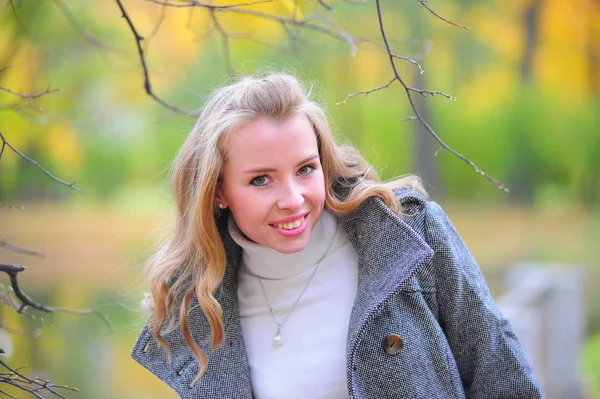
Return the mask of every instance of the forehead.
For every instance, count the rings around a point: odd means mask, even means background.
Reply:
[[[291,162],[296,162],[311,155],[318,154],[317,139],[312,125],[305,115],[296,115],[282,121],[278,121],[264,117],[258,118],[234,130],[227,135],[224,146],[228,166],[236,166],[243,167],[250,163],[252,167],[261,165],[268,166],[275,166],[272,164],[283,164]]]

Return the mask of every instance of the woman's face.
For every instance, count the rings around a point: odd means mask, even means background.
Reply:
[[[250,240],[283,253],[293,253],[304,249],[308,242],[312,230],[318,221],[323,211],[325,196],[324,177],[320,162],[315,132],[309,120],[303,115],[296,115],[282,122],[262,117],[255,120],[230,133],[225,140],[226,162],[223,169],[223,179],[217,191],[217,202],[229,207],[240,229]]]

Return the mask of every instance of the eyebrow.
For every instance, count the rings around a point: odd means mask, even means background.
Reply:
[[[252,168],[254,169],[250,169],[242,171],[242,173],[247,174],[266,173],[270,172],[274,172],[277,170],[273,168]],[[296,166],[297,167],[303,164],[319,157],[319,155],[317,154],[313,154],[299,162]]]

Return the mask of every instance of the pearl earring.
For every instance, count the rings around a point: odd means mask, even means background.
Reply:
[[[225,205],[221,203],[218,204],[218,205],[220,209],[224,209],[225,207]]]

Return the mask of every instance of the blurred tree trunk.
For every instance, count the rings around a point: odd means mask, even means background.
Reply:
[[[508,186],[511,190],[511,194],[510,198],[511,202],[529,205],[533,204],[535,189],[535,165],[533,165],[532,153],[534,149],[533,144],[528,132],[524,129],[517,132],[515,136],[511,172],[508,179]],[[522,90],[526,90],[531,86],[533,79],[533,63],[538,44],[539,23],[542,0],[532,0],[525,10],[523,21],[524,33],[524,50],[520,70],[521,86]]]
[[[443,200],[442,182],[440,176],[438,159],[433,156],[438,149],[437,144],[430,134],[420,121],[413,121],[413,134],[412,167],[413,173],[421,177],[428,193],[439,202]],[[419,51],[423,54],[416,59],[426,71],[427,69],[425,65],[428,54],[425,44],[429,37],[427,20],[421,13],[409,15],[412,22],[411,27],[412,37],[419,39],[423,42]],[[430,102],[433,101],[431,97],[427,98],[419,94],[413,93],[413,96],[416,108],[421,116],[425,120],[435,129],[435,124],[432,115]],[[413,78],[413,87],[427,89],[427,80],[425,74],[421,74],[419,68],[413,68],[414,73]],[[416,8],[413,12],[420,12]]]

